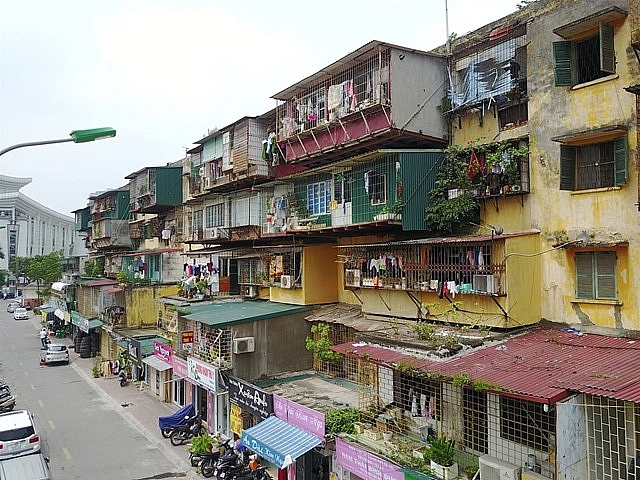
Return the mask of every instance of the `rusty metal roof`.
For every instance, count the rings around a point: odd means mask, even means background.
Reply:
[[[640,403],[640,339],[624,338],[582,333],[569,329],[540,328],[496,344],[478,349],[468,354],[443,360],[432,359],[407,350],[354,342],[335,346],[334,350],[347,355],[368,359],[376,363],[386,364],[409,363],[413,368],[437,373],[450,377],[465,373],[475,381],[481,380],[495,385],[504,391],[529,397],[535,401],[554,403],[576,392],[580,392],[622,400]]]

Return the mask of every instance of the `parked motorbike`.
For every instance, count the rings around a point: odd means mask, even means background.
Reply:
[[[167,416],[159,417],[158,422],[161,433],[164,438],[169,438],[175,427],[186,424],[196,416],[195,407],[191,404],[190,404],[178,410],[174,414]]]
[[[260,466],[253,470],[249,470],[245,469],[231,477],[227,477],[228,480],[271,480],[272,478],[268,472],[266,466]]]
[[[214,466],[213,472],[210,476],[214,476],[218,479],[229,479],[247,469],[248,465],[245,460],[245,456],[243,452],[240,452],[234,449],[231,449],[223,455],[222,454]],[[205,471],[201,469],[204,477],[205,475]]]
[[[204,477],[209,477],[213,476],[217,462],[229,452],[234,452],[233,447],[233,443],[231,439],[221,444],[213,451],[209,453],[204,453],[199,455],[200,459],[199,463],[196,464],[200,469]],[[190,456],[192,466],[194,462],[194,458]]]
[[[174,427],[173,431],[170,436],[171,445],[177,446],[182,444],[192,438],[200,435],[203,433],[204,429],[202,425],[202,418],[200,414],[197,414],[189,424]]]
[[[0,412],[7,412],[13,410],[15,406],[15,402],[16,402],[15,398],[11,392],[9,387],[5,384],[0,386]]]
[[[127,375],[127,373],[123,370],[119,372],[120,386],[123,387],[127,385],[128,385],[129,381]]]

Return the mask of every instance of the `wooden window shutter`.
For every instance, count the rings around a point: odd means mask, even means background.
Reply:
[[[576,147],[565,145],[561,145],[560,163],[560,190],[574,190],[576,187]]]
[[[626,135],[614,140],[614,185],[619,186],[626,184],[628,180],[628,149],[627,138]]]
[[[587,252],[583,253],[576,253],[575,257],[576,273],[576,298],[592,299],[594,298],[593,253],[591,252]]]
[[[597,277],[596,278],[597,284],[596,295],[598,299],[613,299],[617,298],[616,287],[616,256],[615,252],[596,252],[595,260]]]
[[[600,22],[599,25],[600,49],[600,70],[611,74],[615,73],[615,61],[614,40],[613,27],[607,24]]]
[[[559,42],[554,42],[553,46],[555,82],[555,86],[571,86],[573,83],[573,46],[571,41],[561,41]]]

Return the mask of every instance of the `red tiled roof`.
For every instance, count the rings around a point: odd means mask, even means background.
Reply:
[[[349,343],[332,347],[336,351],[351,356],[368,358],[375,363],[390,364],[408,361],[414,368],[436,372],[444,376],[453,377],[459,374],[468,374],[472,379],[489,382],[509,392],[529,397],[533,400],[554,403],[568,396],[573,392],[580,392],[622,400],[640,403],[640,340],[591,334],[581,335],[571,331],[556,329],[538,329],[531,332],[516,336],[496,345],[485,347],[463,356],[442,360],[421,358],[407,350],[360,343]]]

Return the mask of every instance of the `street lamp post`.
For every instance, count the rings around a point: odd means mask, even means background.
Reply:
[[[0,150],[0,155],[1,155],[18,148],[51,144],[68,142],[81,143],[89,142],[102,139],[111,138],[116,136],[116,130],[109,127],[102,128],[98,128],[72,131],[69,138],[49,140],[30,142],[16,144]]]

